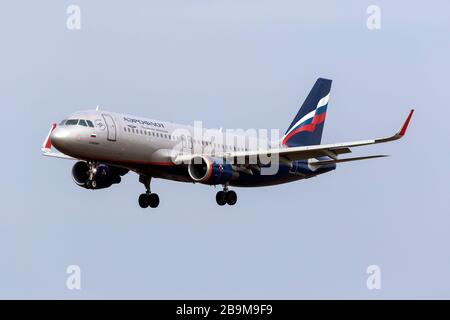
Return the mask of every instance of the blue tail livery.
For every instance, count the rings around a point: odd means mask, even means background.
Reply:
[[[327,79],[319,78],[314,85],[304,102],[299,111],[284,135],[282,143],[289,147],[307,146],[320,144],[324,125],[331,87],[332,81]]]

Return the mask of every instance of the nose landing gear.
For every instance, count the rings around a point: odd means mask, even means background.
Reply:
[[[150,187],[151,177],[147,176],[142,176],[142,174],[139,178],[139,181],[144,184],[146,188],[146,192],[140,195],[138,199],[139,206],[142,208],[154,208],[158,207],[160,202],[159,197],[156,193],[151,193]]]
[[[97,164],[94,162],[88,162],[88,167],[89,169],[87,173],[88,177],[88,178],[86,181],[86,188],[91,189],[96,189],[97,185],[97,181],[95,179],[95,175],[97,171],[96,166],[97,168]]]
[[[217,192],[216,197],[216,201],[219,206],[223,206],[226,204],[230,205],[231,206],[235,205],[237,201],[237,196],[236,192],[232,190],[228,190],[228,186],[225,186],[223,191],[221,191]]]

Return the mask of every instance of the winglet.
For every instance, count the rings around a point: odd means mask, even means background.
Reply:
[[[403,137],[406,133],[407,129],[411,119],[414,112],[414,109],[411,109],[409,114],[399,131],[395,134],[391,136],[382,138],[375,139],[375,143],[382,143],[397,140],[403,138]]]
[[[409,114],[406,120],[402,126],[399,132],[398,133],[399,136],[402,137],[404,136],[406,132],[410,121],[415,110],[413,109],[411,109]]]
[[[45,150],[50,150],[52,146],[50,137],[52,132],[54,131],[57,125],[55,124],[57,123],[53,123],[47,136],[43,143],[42,148],[43,152]]]

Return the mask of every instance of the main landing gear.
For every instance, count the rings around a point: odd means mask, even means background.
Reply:
[[[216,201],[219,206],[223,206],[227,204],[231,206],[235,205],[237,201],[237,196],[236,192],[232,190],[228,190],[228,186],[226,184],[223,191],[221,191],[217,192],[216,197]]]
[[[138,202],[141,208],[148,208],[146,207],[154,208],[158,207],[159,203],[160,203],[159,196],[155,193],[151,193],[150,188],[151,177],[147,176],[142,176],[142,175],[139,177],[139,181],[145,185],[146,189],[146,193],[141,194],[138,199]]]

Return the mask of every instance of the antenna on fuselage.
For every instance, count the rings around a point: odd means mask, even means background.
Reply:
[[[96,107],[96,111],[99,111],[100,105],[97,105]]]

